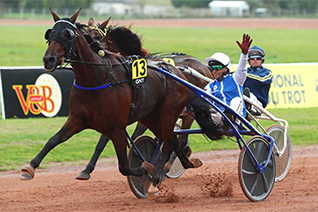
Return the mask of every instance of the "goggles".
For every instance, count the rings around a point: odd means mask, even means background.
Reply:
[[[213,70],[218,71],[220,70],[225,67],[221,65],[213,65],[211,66],[210,67],[212,72]]]
[[[258,60],[262,60],[263,58],[262,57],[258,55],[253,55],[255,56],[251,56],[250,55],[249,60],[254,60],[254,59]]]

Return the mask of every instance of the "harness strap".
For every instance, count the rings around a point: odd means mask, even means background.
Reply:
[[[75,87],[81,90],[87,91],[91,91],[98,90],[114,86],[124,84],[122,83],[127,83],[131,81],[129,80],[125,80],[117,82],[117,81],[114,83],[109,83],[101,86],[91,87],[87,87],[81,86],[77,84],[76,85],[75,79],[73,83],[74,87]]]
[[[130,119],[134,112],[136,105],[135,103],[137,98],[138,90],[141,86],[134,86],[131,79],[132,77],[131,68],[128,64],[128,62],[125,58],[121,57],[118,57],[119,62],[124,66],[129,76],[130,85],[132,89],[133,93],[131,102],[130,111],[128,118],[128,120]]]
[[[97,90],[105,88],[111,87],[111,84],[109,83],[101,86],[93,87],[84,87],[77,84],[76,83],[74,79],[73,83],[74,87],[75,87],[81,90],[90,91]]]

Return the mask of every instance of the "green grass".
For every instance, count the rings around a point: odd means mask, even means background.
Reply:
[[[54,118],[44,118],[14,119],[0,120],[0,159],[0,170],[5,170],[21,168],[22,164],[27,164],[42,148],[48,139],[54,135],[62,126],[67,119],[64,117],[58,117]],[[309,145],[318,143],[316,132],[318,132],[318,117],[311,114],[318,114],[318,106],[317,108],[299,109],[275,109],[269,110],[272,114],[279,118],[286,119],[290,123],[289,134],[293,145]],[[41,168],[49,166],[51,162],[74,162],[84,160],[89,160],[94,150],[100,135],[100,134],[92,130],[85,130],[74,136],[64,143],[58,146],[47,155],[41,164]],[[189,135],[190,146],[194,152],[206,151],[210,150],[233,149],[238,148],[235,138],[230,139],[226,138],[216,141],[210,141],[200,134]],[[115,157],[115,152],[111,141],[106,147],[101,157]],[[128,126],[128,132],[132,135],[135,125]],[[266,127],[274,123],[270,121],[263,122],[263,124]],[[193,128],[199,127],[194,123]],[[152,135],[148,130],[147,134]]]
[[[317,62],[318,52],[314,50],[318,48],[318,43],[316,39],[318,36],[318,30],[278,29],[238,29],[192,28],[150,27],[141,27],[133,26],[132,30],[142,36],[144,47],[152,52],[183,52],[191,55],[203,61],[206,57],[210,56],[215,52],[223,52],[229,55],[233,63],[237,63],[240,55],[239,48],[235,42],[236,40],[241,41],[242,33],[249,33],[254,40],[253,44],[263,47],[266,53],[266,63],[280,63],[303,62]],[[0,66],[42,66],[42,58],[47,47],[46,41],[44,37],[45,30],[53,26],[53,20],[51,26],[34,26],[30,25],[24,26],[18,26],[1,25],[0,47]]]
[[[264,48],[266,55],[266,63],[279,63],[302,62],[317,62],[318,56],[318,52],[313,50],[313,49],[318,47],[318,42],[316,42],[316,36],[318,36],[318,30],[308,30],[274,29],[230,29],[198,28],[160,28],[158,27],[156,31],[151,28],[141,28],[138,32],[143,35],[145,47],[152,51],[174,51],[184,52],[196,57],[202,61],[207,57],[210,56],[215,52],[223,52],[229,55],[233,63],[237,63],[240,55],[240,51],[235,41],[241,41],[243,32],[251,35],[252,39],[254,40],[252,45],[258,45]]]

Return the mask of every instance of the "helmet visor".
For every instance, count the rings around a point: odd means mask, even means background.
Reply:
[[[218,71],[225,67],[224,65],[217,61],[210,61],[208,65],[209,65],[210,70],[213,71],[213,70]]]
[[[211,71],[214,71],[212,70],[218,71],[222,69],[223,68],[225,68],[221,65],[214,65],[210,67]]]
[[[258,60],[262,60],[263,59],[262,56],[258,55],[251,55],[251,57],[250,55],[248,59],[250,60],[254,60],[254,59]]]

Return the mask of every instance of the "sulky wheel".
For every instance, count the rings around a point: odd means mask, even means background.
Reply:
[[[278,152],[283,150],[284,144],[284,137],[285,129],[283,126],[275,124],[276,125],[272,125],[266,129],[266,131],[274,140],[275,145],[273,149],[273,153],[275,157],[276,169],[276,176],[275,181],[281,181],[287,174],[289,170],[291,164],[292,154],[292,147],[290,138],[288,134],[287,135],[287,145],[285,151],[280,155],[279,156]]]
[[[137,137],[134,142],[137,148],[140,152],[146,161],[152,163],[153,160],[155,156],[157,149],[157,142],[152,138],[146,135],[142,135],[142,136]],[[131,176],[131,175],[127,177],[130,188],[136,197],[140,198],[147,198],[148,196],[148,189],[151,183],[151,180],[148,174],[139,177],[137,176]],[[129,150],[128,155],[129,166],[130,168],[134,168],[141,167],[141,166],[143,162],[142,158],[137,154],[132,145]],[[161,157],[161,153],[159,150],[159,154],[156,160],[155,164],[160,161]]]
[[[242,189],[246,197],[252,201],[261,201],[265,199],[270,193],[273,187],[275,180],[275,159],[272,153],[269,162],[263,173],[259,172],[257,164],[253,161],[252,157],[249,152],[244,145],[240,153],[238,168],[239,176],[239,181]],[[264,165],[269,154],[270,146],[267,141],[263,137],[259,136],[253,136],[247,141],[247,145],[258,162],[259,164]]]

